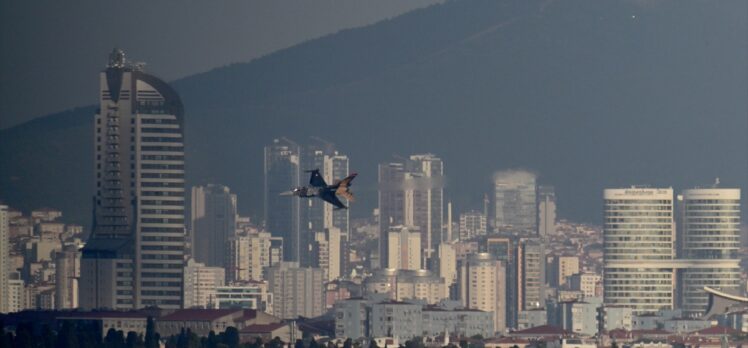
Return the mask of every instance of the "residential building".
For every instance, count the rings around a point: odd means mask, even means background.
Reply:
[[[571,274],[568,278],[568,283],[566,284],[569,290],[577,291],[581,291],[585,298],[586,297],[601,296],[597,292],[597,288],[602,279],[600,275],[593,273],[587,272],[582,273]]]
[[[108,308],[125,310],[153,306],[168,309],[180,308],[183,303],[183,271],[185,255],[184,170],[184,110],[180,98],[174,89],[162,80],[143,71],[142,65],[129,63],[121,50],[113,50],[106,69],[100,73],[99,105],[94,121],[94,221],[91,234],[83,250],[81,264],[80,305],[83,309]]]
[[[273,311],[276,316],[285,319],[294,319],[300,316],[312,318],[323,314],[324,304],[323,271],[318,268],[299,268],[298,263],[290,262],[282,262],[267,269],[267,280],[269,284],[269,290],[272,294],[273,298]]]
[[[422,309],[422,324],[424,337],[434,337],[443,336],[445,333],[459,337],[472,337],[478,335],[485,337],[492,337],[494,333],[493,313],[478,310],[464,309],[448,309],[432,306],[428,306]]]
[[[350,338],[354,340],[360,339],[368,337],[369,327],[369,315],[370,301],[362,298],[350,299],[339,301],[334,304],[335,334],[336,338]]]
[[[517,244],[516,255],[517,278],[516,291],[517,307],[520,310],[529,310],[535,308],[543,308],[545,301],[545,252],[543,242],[535,238],[529,239],[522,238]]]
[[[270,233],[261,231],[246,231],[237,234],[229,240],[227,246],[228,262],[226,276],[227,281],[231,282],[236,281],[262,281],[264,278],[264,272],[266,268],[281,262],[283,253],[283,237],[274,237]]]
[[[438,248],[439,270],[439,276],[445,280],[447,288],[448,287],[456,283],[457,277],[457,258],[454,243],[446,242],[440,244]]]
[[[0,313],[6,313],[10,312],[10,287],[9,283],[10,279],[10,238],[9,224],[10,220],[8,214],[8,205],[0,205]]]
[[[422,235],[418,227],[398,225],[389,227],[390,231],[387,240],[389,244],[388,261],[388,268],[412,270],[418,270],[422,268],[422,256],[421,249],[422,245],[421,240]]]
[[[402,340],[409,340],[416,337],[421,337],[423,333],[422,312],[422,305],[393,301],[376,303],[371,306],[369,321],[369,337],[396,337]]]
[[[629,331],[633,330],[633,319],[634,317],[632,308],[623,306],[606,306],[599,307],[599,318],[601,322],[601,331],[606,332],[623,329],[624,330]]]
[[[250,281],[248,282],[237,282],[219,286],[215,288],[216,295],[215,300],[217,308],[242,308],[258,310],[269,314],[273,314],[273,295],[268,291],[268,282],[262,282]]]
[[[506,290],[507,286],[506,275],[506,269],[502,261],[496,260],[494,256],[488,253],[480,253],[469,256],[460,269],[460,296],[463,304],[466,308],[484,311],[493,313],[494,332],[499,333],[505,332],[506,328]]]
[[[209,267],[202,263],[198,263],[193,259],[189,259],[184,270],[184,308],[217,308],[217,288],[224,284],[225,276],[225,269],[221,267]]]
[[[80,253],[77,245],[69,245],[55,255],[55,309],[74,309],[78,308],[78,302],[79,298],[78,289],[78,280],[80,276]]]
[[[434,304],[448,298],[449,292],[445,280],[437,275],[427,270],[407,270],[385,269],[378,269],[370,276],[364,280],[364,287],[366,295],[381,294],[385,294],[390,299],[395,301],[416,300],[421,300],[429,304]]]
[[[463,241],[472,239],[477,236],[485,236],[487,233],[487,218],[482,212],[473,210],[460,214],[459,220],[459,240]]]
[[[554,277],[552,277],[551,282],[552,286],[558,287],[566,285],[567,279],[571,275],[579,273],[580,266],[579,257],[577,256],[562,255],[554,257],[553,268],[553,273]]]

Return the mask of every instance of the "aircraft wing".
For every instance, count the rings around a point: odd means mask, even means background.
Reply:
[[[324,192],[320,193],[319,198],[333,205],[338,209],[347,209],[347,207],[339,200],[334,192],[330,191],[322,191]]]
[[[325,181],[321,175],[318,169],[307,171],[307,172],[311,173],[309,185],[313,187],[326,187],[327,185]]]

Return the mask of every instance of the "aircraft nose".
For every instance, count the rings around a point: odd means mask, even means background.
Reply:
[[[289,196],[293,195],[293,191],[284,191],[286,192],[282,192],[278,195],[283,196]]]

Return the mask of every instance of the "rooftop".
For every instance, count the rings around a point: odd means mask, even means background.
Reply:
[[[181,309],[160,318],[159,321],[211,321],[243,311],[242,309]],[[242,316],[246,316],[245,312]]]

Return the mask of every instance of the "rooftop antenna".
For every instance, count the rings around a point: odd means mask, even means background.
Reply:
[[[720,180],[718,176],[716,179],[715,177],[715,181],[712,187],[715,188],[717,188],[720,184]]]

